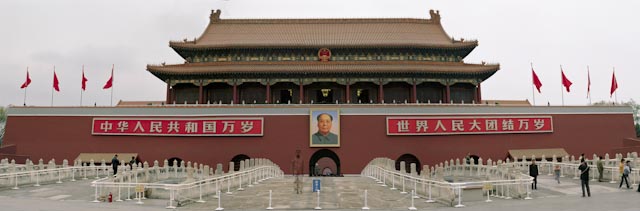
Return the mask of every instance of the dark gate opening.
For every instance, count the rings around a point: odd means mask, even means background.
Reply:
[[[171,157],[173,158],[168,159],[168,164],[169,166],[173,166],[174,161],[177,161],[177,166],[175,167],[179,167],[181,166],[181,162],[184,161],[180,158],[176,157]]]
[[[236,172],[240,170],[240,161],[246,160],[251,158],[250,157],[244,154],[240,154],[235,156],[230,161],[234,163],[234,171],[236,171]]]
[[[332,159],[336,166],[336,172],[330,176],[342,176],[341,171],[341,167],[340,160],[337,154],[331,150],[327,149],[321,149],[317,151],[311,156],[309,163],[309,176],[312,176],[321,174],[321,172],[320,173],[318,172],[316,168],[316,164],[321,158],[325,158],[326,157]],[[320,171],[324,170],[320,169]]]
[[[412,163],[416,163],[416,170],[418,175],[420,174],[421,170],[421,164],[418,158],[415,156],[411,154],[402,154],[397,160],[396,158],[395,167],[398,172],[401,168],[400,167],[401,160],[405,162],[405,171],[406,173],[410,173],[410,164]]]
[[[479,158],[481,158],[477,155],[470,155],[471,161],[474,163],[472,164],[478,165],[479,163]]]

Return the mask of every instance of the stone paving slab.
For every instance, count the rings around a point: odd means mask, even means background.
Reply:
[[[581,211],[588,210],[608,210],[617,211],[638,210],[640,206],[640,193],[636,192],[637,186],[632,189],[618,189],[618,183],[613,184],[606,182],[591,182],[592,197],[581,197],[580,181],[569,178],[562,178],[561,183],[557,184],[553,177],[544,175],[538,178],[538,190],[532,190],[533,200],[511,200],[492,198],[493,202],[489,203],[484,202],[485,198],[479,190],[466,190],[463,195],[465,208],[459,209],[435,203],[425,203],[423,198],[415,200],[415,207],[421,210],[510,210],[526,211],[553,210]],[[152,199],[144,200],[144,205],[135,204],[135,200],[110,203],[92,203],[95,189],[90,186],[90,180],[80,180],[75,182],[65,182],[61,184],[45,184],[39,187],[23,186],[18,190],[7,188],[0,189],[0,210],[49,210],[53,211],[100,210],[166,210],[168,199]],[[389,187],[383,187],[368,178],[354,177],[337,177],[335,178],[321,178],[323,186],[321,194],[321,207],[326,210],[359,210],[363,205],[363,189],[367,189],[369,193],[368,205],[373,210],[406,210],[410,202],[409,195],[390,190]],[[298,195],[293,192],[293,177],[286,177],[277,179],[268,180],[252,187],[245,187],[244,191],[233,191],[233,195],[223,195],[222,201],[225,210],[264,210],[268,205],[268,190],[273,190],[274,201],[272,207],[277,210],[312,210],[317,204],[317,195],[311,192],[311,178],[305,177],[304,194]],[[192,203],[175,210],[214,210],[217,206],[217,200],[211,195],[205,197],[206,203]]]

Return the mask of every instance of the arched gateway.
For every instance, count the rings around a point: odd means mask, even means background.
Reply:
[[[234,162],[234,171],[239,171],[240,167],[240,161],[246,160],[251,158],[250,157],[244,154],[239,154],[235,156],[231,159],[231,162]]]
[[[400,163],[401,165],[401,161],[404,161],[405,163],[405,171],[406,173],[410,173],[410,165],[411,163],[415,163],[416,164],[416,168],[417,174],[420,174],[421,170],[421,164],[419,160],[415,155],[411,154],[404,154],[402,155],[396,159],[395,166],[396,170],[401,170]]]
[[[325,157],[329,158],[335,162],[336,170],[335,174],[332,175],[341,176],[341,167],[340,160],[337,154],[331,150],[327,149],[321,149],[317,151],[310,157],[309,164],[309,176],[313,176],[315,169],[315,164],[321,159]]]

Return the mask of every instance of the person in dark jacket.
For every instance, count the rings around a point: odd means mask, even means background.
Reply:
[[[532,160],[532,162],[530,166],[529,167],[529,173],[531,177],[533,177],[532,189],[536,189],[537,191],[537,177],[539,173],[538,172],[538,167],[534,160]]]
[[[118,165],[119,167],[120,163],[118,159],[118,155],[116,153],[112,159],[111,163],[113,170],[113,175],[115,176],[117,173]]]
[[[131,159],[129,162],[130,171],[131,170],[132,170],[134,164],[136,164],[136,160],[137,161],[133,155]]]
[[[579,169],[581,173],[580,175],[582,191],[582,197],[585,197],[585,186],[586,188],[588,197],[590,197],[590,190],[588,182],[589,182],[589,170],[591,170],[583,158],[581,161],[581,163],[578,169]]]

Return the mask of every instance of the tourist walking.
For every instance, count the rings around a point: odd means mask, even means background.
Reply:
[[[556,180],[559,185],[560,183],[560,176],[561,172],[560,165],[558,164],[556,164],[554,168],[554,170],[555,180]]]
[[[585,197],[585,189],[586,187],[587,196],[590,197],[590,190],[588,182],[589,182],[589,172],[590,168],[584,160],[583,158],[579,167],[578,169],[581,171],[580,177],[581,181],[582,195],[582,197]]]
[[[600,156],[597,162],[597,169],[599,174],[598,181],[599,182],[603,182],[603,158]]]
[[[622,175],[620,185],[619,183],[619,188],[621,188],[624,181],[625,184],[626,182],[626,186],[629,190],[630,188],[628,180],[628,177],[631,171],[629,164],[629,161],[626,161],[626,165],[623,165]],[[622,161],[621,163],[623,163]]]
[[[132,156],[131,161],[130,159],[129,164],[130,170],[132,170],[133,166],[136,162],[135,156]]]
[[[532,162],[530,166],[529,167],[529,173],[531,177],[533,177],[532,189],[537,190],[537,181],[538,171],[538,167],[535,162],[535,159],[532,159]]]
[[[118,167],[120,164],[119,159],[118,161],[118,156],[116,153],[112,159],[111,163],[113,170],[113,175],[116,176],[118,168]]]

